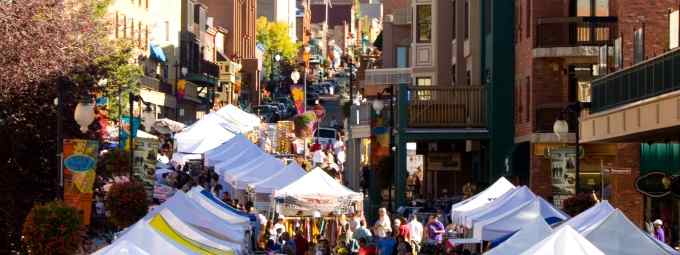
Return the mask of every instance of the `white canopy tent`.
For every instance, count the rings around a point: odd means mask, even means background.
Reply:
[[[221,172],[221,179],[232,188],[232,191],[241,190],[245,190],[248,185],[268,178],[276,173],[285,167],[285,165],[281,160],[267,154],[257,160],[258,161],[253,160],[250,164],[245,164],[238,167],[229,169]]]
[[[502,176],[493,184],[483,191],[465,200],[455,204],[452,207],[451,212],[452,222],[459,224],[462,222],[460,214],[483,206],[489,203],[511,190],[515,188],[515,186]]]
[[[511,191],[494,200],[494,201],[478,208],[459,214],[461,222],[466,228],[472,228],[476,222],[486,220],[518,207],[523,204],[530,201],[536,197],[527,186],[522,186]]]
[[[229,125],[226,121],[214,113],[210,113],[203,118],[179,133],[175,135],[176,148],[177,152],[192,154],[201,154],[216,147],[234,137],[235,132],[228,129]]]
[[[196,254],[189,249],[165,237],[160,233],[150,227],[146,221],[142,220],[132,226],[120,237],[111,244],[97,251],[92,255],[115,255],[124,254],[137,255],[160,254],[175,254],[179,255],[184,254]]]
[[[518,254],[534,245],[552,233],[552,230],[548,224],[542,219],[535,219],[529,224],[522,226],[522,228],[500,244],[484,254],[487,255],[497,255]]]
[[[519,205],[515,205],[515,208],[509,208],[496,212],[497,214],[475,223],[473,229],[473,238],[481,240],[494,240],[500,238],[518,231],[521,227],[531,223],[536,220],[542,220],[549,222],[561,221],[569,218],[566,214],[555,208],[541,197],[535,196],[532,200]]]
[[[206,166],[215,166],[220,163],[225,163],[222,165],[229,165],[236,161],[240,161],[246,159],[252,159],[264,154],[264,152],[257,146],[251,142],[248,138],[241,134],[237,134],[236,136],[215,148],[205,152],[204,157]]]
[[[225,239],[220,239],[219,235],[212,236],[201,231],[187,224],[173,213],[167,209],[162,209],[159,213],[171,228],[176,232],[182,236],[190,239],[203,245],[206,245],[212,248],[224,251],[233,251],[239,254],[246,254],[246,252],[240,248],[241,245]]]
[[[525,255],[602,255],[606,254],[591,243],[569,226],[557,230],[541,241],[535,244],[525,251],[518,254]]]
[[[143,218],[148,221],[161,211],[166,208],[179,218],[199,229],[203,232],[210,233],[211,235],[218,236],[222,239],[231,242],[241,244],[241,250],[247,242],[246,233],[243,226],[239,225],[234,225],[212,213],[198,204],[194,202],[182,191],[178,190],[174,195],[165,202],[152,210],[153,211]]]
[[[229,130],[239,133],[245,133],[256,129],[260,127],[261,122],[260,118],[256,115],[245,112],[239,108],[233,105],[227,105],[218,110],[216,114],[225,120],[225,125],[229,125]]]
[[[170,162],[173,167],[177,167],[179,165],[185,165],[188,161],[193,160],[199,160],[202,158],[201,154],[189,154],[185,153],[175,152],[172,156],[171,162]]]
[[[219,205],[212,201],[201,193],[204,189],[199,186],[194,187],[188,192],[186,194],[190,199],[198,204],[213,214],[235,226],[240,226],[241,229],[245,230],[250,228],[250,222],[249,218],[237,214],[231,211],[226,210]]]
[[[281,189],[293,182],[303,177],[307,173],[304,169],[294,162],[287,165],[282,169],[271,176],[267,178],[257,182],[251,183],[255,188],[256,193],[272,194],[276,190]]]
[[[341,203],[346,202],[358,202],[362,201],[363,197],[362,193],[355,192],[344,186],[320,168],[317,167],[305,175],[274,193],[274,197],[278,200],[282,200],[287,204],[296,208],[291,210],[295,212],[300,211],[307,212],[318,211],[324,214],[334,212]]]
[[[601,250],[608,254],[629,255],[648,254],[663,255],[678,254],[678,252],[662,243],[655,242],[648,234],[644,232],[627,218],[620,210],[616,209],[595,227],[582,234],[592,243]]]
[[[578,232],[583,233],[593,229],[594,228],[603,221],[613,212],[616,210],[607,200],[603,200],[590,208],[573,217],[557,227],[557,229],[568,225]]]

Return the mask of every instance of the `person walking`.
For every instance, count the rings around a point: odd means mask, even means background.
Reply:
[[[367,241],[371,239],[372,235],[369,229],[367,228],[365,220],[361,219],[363,220],[360,220],[360,224],[358,228],[354,231],[353,230],[353,234],[352,238],[357,240],[361,240],[362,239],[367,240]]]
[[[392,232],[391,231],[387,231],[385,237],[380,237],[376,242],[376,243],[378,250],[378,254],[381,255],[392,255],[395,251],[397,244],[397,243],[396,239],[392,236]]]
[[[663,227],[663,223],[661,219],[657,219],[653,222],[654,228],[654,237],[658,240],[665,243],[665,233]]]
[[[430,215],[429,218],[427,226],[428,235],[429,241],[434,243],[438,245],[442,243],[444,234],[445,232],[445,228],[443,224],[438,220],[439,216],[440,215]]]
[[[390,225],[391,224],[390,219],[385,208],[379,208],[378,211],[378,215],[379,215],[378,219],[374,225],[373,230],[376,237],[382,238],[386,237],[388,232],[392,233],[392,229]]]
[[[413,247],[413,248],[417,253],[420,249],[423,235],[423,226],[418,220],[415,214],[411,214],[410,219],[408,225],[410,232],[410,238],[411,236],[410,242]]]

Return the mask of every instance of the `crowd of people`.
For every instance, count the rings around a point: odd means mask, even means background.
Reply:
[[[460,247],[452,247],[446,242],[448,228],[442,223],[440,214],[432,214],[428,216],[426,222],[421,223],[415,213],[411,214],[407,219],[403,217],[396,217],[391,221],[386,208],[379,208],[378,213],[378,218],[370,227],[361,213],[354,214],[348,221],[343,223],[341,233],[334,243],[320,236],[316,236],[309,242],[304,233],[295,229],[291,233],[287,232],[283,222],[283,218],[279,218],[275,223],[268,225],[261,248],[272,254],[303,255],[402,255],[429,254],[449,254],[460,255],[473,253]]]

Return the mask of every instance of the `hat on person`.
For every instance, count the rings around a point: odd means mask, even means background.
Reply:
[[[652,223],[655,225],[663,225],[663,224],[662,220],[658,219],[657,219]]]

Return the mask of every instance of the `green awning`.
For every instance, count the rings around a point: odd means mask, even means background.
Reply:
[[[218,83],[218,78],[207,75],[195,73],[190,73],[186,75],[186,80],[200,86],[216,86]]]
[[[641,143],[640,158],[640,175],[652,172],[663,172],[672,175],[680,175],[680,144],[662,143],[651,144]]]

